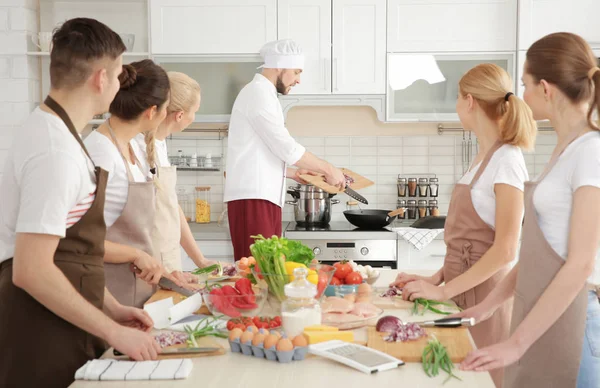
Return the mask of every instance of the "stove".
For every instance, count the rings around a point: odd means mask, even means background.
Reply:
[[[363,265],[370,265],[377,268],[384,268],[397,269],[397,234],[389,228],[385,228],[378,230],[366,230],[358,228],[347,222],[333,222],[326,226],[304,226],[291,222],[284,231],[284,237],[293,240],[298,240],[311,248],[319,261],[326,263],[332,263],[342,260],[351,260]]]

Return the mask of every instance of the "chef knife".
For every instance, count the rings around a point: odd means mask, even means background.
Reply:
[[[347,186],[346,185],[345,192],[346,194],[352,198],[364,204],[368,204],[368,202],[363,196],[359,194],[354,190]]]
[[[184,296],[189,297],[195,294],[197,292],[194,290],[189,290],[179,286],[170,279],[163,277],[159,280],[159,285],[164,288],[170,290],[174,291]],[[138,267],[133,264],[130,264],[130,268],[132,272],[137,273],[141,273],[141,271]]]
[[[426,327],[437,327],[454,328],[463,326],[466,327],[475,326],[475,318],[463,318],[457,317],[455,318],[443,318],[435,320],[431,320],[422,322],[416,322],[419,326]]]
[[[214,347],[182,347],[184,348],[162,349],[159,355],[183,354],[188,354],[209,353],[218,351],[222,348]],[[113,352],[115,356],[121,356],[124,354],[113,348]]]

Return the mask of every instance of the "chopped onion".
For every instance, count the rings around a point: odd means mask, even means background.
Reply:
[[[411,340],[416,340],[422,337],[427,335],[423,329],[419,325],[415,323],[401,323],[400,327],[396,331],[390,332],[388,336],[384,337],[385,342],[403,342]]]
[[[380,295],[380,297],[391,297],[400,296],[401,294],[402,289],[401,288],[391,287],[389,289]]]
[[[162,348],[174,345],[181,344],[185,344],[189,337],[186,333],[180,332],[176,332],[170,331],[172,332],[162,332],[154,337],[155,339]]]

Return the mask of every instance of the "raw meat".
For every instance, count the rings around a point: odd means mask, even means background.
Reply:
[[[321,303],[321,307],[323,314],[334,313],[343,313],[341,314],[352,312],[354,304],[350,301],[342,298],[336,297],[328,297]]]
[[[329,313],[323,314],[321,323],[326,324],[338,324],[357,321],[358,320],[362,318],[352,314]]]
[[[376,316],[379,311],[377,307],[370,303],[355,303],[353,308],[351,312],[351,314],[361,317],[369,318],[372,317]]]

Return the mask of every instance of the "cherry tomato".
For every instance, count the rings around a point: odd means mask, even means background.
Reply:
[[[352,285],[361,284],[363,280],[362,277],[359,272],[351,272],[351,273],[347,275],[347,276],[344,280],[346,285]]]
[[[346,260],[333,264],[336,269],[334,276],[335,277],[341,280],[345,279],[352,271],[352,267]]]
[[[279,325],[281,325],[282,321],[281,322],[281,317],[279,316],[275,316],[274,319],[277,323]]]
[[[330,285],[334,286],[338,286],[342,284],[342,281],[336,277],[335,276],[331,279],[330,284]]]

